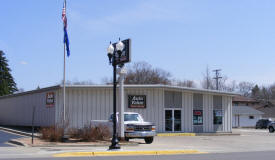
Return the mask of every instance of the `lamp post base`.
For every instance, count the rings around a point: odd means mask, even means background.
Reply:
[[[109,146],[109,150],[114,150],[121,149],[120,145],[118,144],[114,146],[110,145],[112,146]]]
[[[118,149],[120,149],[121,148],[119,144],[117,143],[119,142],[117,138],[113,138],[112,141],[112,143],[110,147],[109,145],[109,150]]]

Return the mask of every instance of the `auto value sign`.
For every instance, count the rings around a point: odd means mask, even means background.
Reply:
[[[47,107],[53,107],[54,105],[54,92],[49,92],[47,93],[46,94],[46,103]]]
[[[128,95],[128,108],[146,108],[146,95]]]

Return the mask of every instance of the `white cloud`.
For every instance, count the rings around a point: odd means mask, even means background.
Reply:
[[[22,65],[26,65],[29,64],[25,61],[21,61],[20,64]]]
[[[96,30],[104,30],[118,26],[132,25],[130,26],[141,24],[145,22],[160,21],[182,21],[183,16],[182,16],[180,8],[173,6],[167,6],[167,4],[160,3],[154,2],[145,2],[135,6],[122,10],[118,11],[114,13],[111,13],[108,15],[103,16],[99,17],[89,17],[85,15],[80,11],[71,11],[70,14],[71,18],[71,22],[75,24],[80,25],[86,29],[91,30],[89,29]],[[173,8],[175,9],[170,9]]]

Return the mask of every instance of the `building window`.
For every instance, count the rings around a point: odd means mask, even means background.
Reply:
[[[193,110],[193,125],[203,125],[203,111],[201,110]]]
[[[214,95],[213,98],[213,124],[216,125],[221,125],[223,120],[223,116],[222,103],[222,96],[220,96]]]
[[[249,119],[254,119],[254,116],[251,116],[250,114]]]
[[[218,125],[222,124],[223,118],[223,111],[221,110],[214,110],[213,113],[214,117],[213,121],[214,125]]]

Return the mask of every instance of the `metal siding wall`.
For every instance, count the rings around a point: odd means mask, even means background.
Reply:
[[[184,93],[183,91],[182,97],[183,101],[182,102],[183,109],[182,109],[183,111],[182,116],[183,114],[182,121],[183,126],[182,129],[183,127],[183,132],[192,132],[193,130],[193,115],[192,117],[193,113],[193,94],[189,93]]]
[[[213,132],[213,97],[212,95],[204,94],[203,99],[203,119],[204,123],[203,128],[204,132]]]
[[[78,111],[77,115],[79,116],[77,117],[78,119],[77,123],[81,128],[84,127],[83,124],[83,89],[78,89],[78,106],[77,104],[78,110],[76,111]]]
[[[113,99],[112,88],[67,88],[67,111],[69,111],[70,119],[70,127],[82,127],[86,125],[90,124],[90,120],[107,120],[112,112],[113,106]],[[145,120],[155,123],[158,132],[164,132],[165,130],[164,126],[165,122],[164,115],[164,92],[167,89],[157,88],[125,88],[125,112],[137,112],[141,114]],[[193,92],[182,92],[182,132],[193,132]],[[213,96],[203,94],[203,102],[204,132],[213,132]],[[224,132],[230,132],[231,130],[230,126],[232,125],[232,120],[230,116],[232,114],[231,107],[231,97],[227,96],[223,96],[223,101],[224,119],[223,117]],[[128,95],[146,95],[147,107],[146,109],[132,109],[128,108]],[[60,102],[56,101],[59,107],[57,110],[56,116],[62,116],[63,107],[62,100],[62,90],[57,93]],[[117,103],[119,108],[119,92],[117,92]],[[173,89],[168,91],[174,91]]]
[[[96,90],[89,90],[91,91],[90,95],[91,94],[90,96],[92,97],[92,102],[89,107],[93,108],[92,109],[92,116],[91,120],[96,120],[97,119],[96,114],[97,116],[96,107],[95,106],[97,105],[96,98]]]
[[[83,94],[84,94],[83,99],[83,125],[88,125],[89,123],[89,119],[91,119],[89,115],[88,99],[88,89],[84,89]]]
[[[227,128],[227,124],[228,126],[227,121],[226,119],[229,118],[227,116],[228,112],[227,103],[227,97],[223,97],[223,103],[224,117],[223,119],[224,123],[223,131],[226,132]]]
[[[162,92],[161,94],[162,90],[160,89],[125,89],[125,112],[135,112],[140,113],[143,117],[145,121],[153,122],[156,125],[158,133],[159,132],[163,132],[163,116],[162,116],[164,111],[163,107]],[[128,95],[146,95],[146,109],[136,109],[128,108]]]
[[[87,109],[87,118],[86,123],[89,124],[91,119],[92,119],[92,107],[89,106],[93,103],[92,102],[91,90],[87,89],[87,105],[86,103],[87,107],[86,105]]]
[[[101,92],[101,89],[96,89],[96,106],[92,106],[96,108],[96,120],[103,120],[102,118],[103,116],[102,117],[101,106],[101,98],[100,100],[101,96],[100,98],[101,94],[100,96]],[[104,117],[105,121],[107,118],[108,117]]]
[[[223,129],[224,132],[231,132],[232,130],[232,98],[228,96],[223,96],[223,108],[224,112],[223,123],[224,124]]]
[[[204,118],[205,120],[204,116],[205,118],[204,107],[204,95],[200,93],[193,93],[193,110],[199,110],[203,110],[203,125],[193,125],[193,132],[199,132],[197,133],[204,132],[205,121]],[[192,118],[193,116],[193,111],[192,112]]]
[[[78,121],[78,107],[77,109],[78,101],[78,93],[76,89],[74,90],[72,90],[72,95],[73,99],[72,97],[73,101],[71,103],[73,104],[72,108],[72,112],[70,113],[72,116],[72,120],[73,124],[72,122],[74,128],[75,128],[79,127],[77,126],[78,124],[77,119]]]
[[[165,124],[164,126],[165,122],[164,109],[164,89],[160,89],[156,92],[158,92],[158,98],[159,96],[158,102],[157,106],[158,105],[157,109],[158,107],[158,113],[157,111],[158,117],[157,115],[159,125],[159,129],[156,131],[160,132],[164,132],[165,130]]]
[[[101,89],[87,88],[67,88],[66,92],[67,96],[67,101],[66,108],[68,112],[68,116],[67,116],[69,123],[69,127],[72,128],[80,128],[89,125],[91,120],[106,120],[108,119],[111,112],[112,105],[110,105],[112,101],[111,96],[111,89],[107,89],[103,88]],[[60,115],[61,112],[63,112],[63,104],[59,103],[62,105],[59,105],[61,109],[58,110],[59,114],[56,115]]]
[[[60,121],[58,120],[61,115],[58,114],[60,114],[60,110],[59,112],[61,104],[59,103],[61,102],[60,99],[61,96],[60,93],[61,95],[60,90],[61,92],[60,88],[57,92],[56,90],[56,94],[55,101],[56,99],[55,104],[56,104],[55,109],[55,124],[56,124]]]
[[[228,125],[229,129],[228,132],[232,132],[232,97],[228,97],[229,112],[229,120],[228,118],[229,127]]]
[[[46,106],[46,93],[50,92],[54,92],[55,94],[55,99],[56,101],[57,90],[51,90],[53,91],[48,91],[37,93],[33,93],[17,96],[8,97],[1,99],[0,100],[0,124],[3,125],[8,125],[27,126],[31,126],[32,124],[32,118],[33,106],[35,106],[36,107],[35,112],[35,118],[34,125],[39,126],[49,126],[54,124],[55,122],[55,110],[57,103],[56,105],[56,102],[54,107],[48,108]]]
[[[182,108],[182,92],[174,91],[166,91],[164,92],[165,98],[165,103],[164,101],[165,106],[163,107],[168,108],[180,108],[178,109]]]

